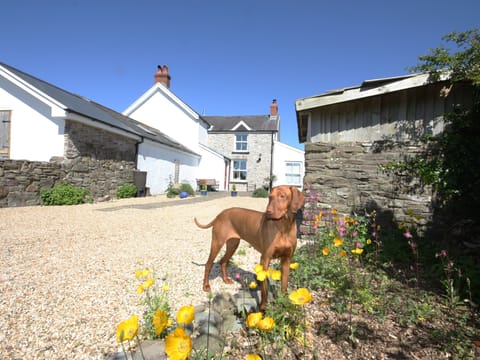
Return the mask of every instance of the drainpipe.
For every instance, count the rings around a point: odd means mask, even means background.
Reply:
[[[269,186],[269,193],[272,189],[272,185],[273,181],[272,182],[273,174],[273,156],[274,138],[274,134],[272,131],[271,136],[271,141],[270,160],[270,167]]]

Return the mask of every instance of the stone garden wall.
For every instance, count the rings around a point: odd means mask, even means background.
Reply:
[[[65,128],[65,157],[52,158],[50,162],[40,162],[21,160],[0,160],[0,207],[11,207],[36,205],[40,204],[40,191],[48,189],[62,182],[67,182],[76,186],[88,189],[93,198],[115,197],[118,187],[126,183],[134,183],[134,171],[136,167],[136,141],[118,135],[73,122],[67,121]]]
[[[342,144],[314,143],[307,143],[305,149],[305,163],[306,171],[304,181],[305,187],[319,193],[320,197],[319,207],[334,208],[340,212],[349,213],[353,210],[363,213],[364,209],[371,210],[375,209],[383,222],[394,220],[399,221],[408,218],[407,211],[412,210],[414,214],[422,217],[422,223],[426,223],[432,219],[433,208],[432,203],[433,199],[431,189],[420,185],[415,179],[393,175],[382,170],[381,166],[391,161],[400,160],[413,156],[422,150],[422,143],[396,143],[384,141],[379,141],[371,143],[346,143]]]

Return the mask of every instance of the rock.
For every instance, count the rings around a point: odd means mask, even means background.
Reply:
[[[213,299],[212,304],[212,310],[217,312],[218,313],[223,316],[224,314],[233,313],[236,311],[236,307],[235,302],[232,295],[228,293],[221,293],[216,295]]]
[[[204,334],[192,339],[192,345],[196,352],[203,352],[205,356],[201,356],[202,359],[212,358],[212,356],[206,356],[207,346],[208,342],[208,353],[212,355],[217,352],[221,352],[225,346],[225,342],[221,337],[212,335],[208,336]]]

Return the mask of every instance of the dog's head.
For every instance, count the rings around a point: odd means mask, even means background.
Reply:
[[[293,216],[304,205],[305,201],[305,197],[296,187],[283,185],[285,186],[278,186],[273,188],[269,196],[269,201],[266,212],[267,218],[272,219],[279,219],[285,216]]]

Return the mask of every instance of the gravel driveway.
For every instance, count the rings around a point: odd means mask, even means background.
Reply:
[[[264,211],[268,199],[261,198],[220,196],[214,198],[168,199],[164,196],[121,200],[104,203],[56,207],[44,207],[0,208],[0,353],[3,359],[102,359],[119,350],[115,336],[117,323],[135,314],[141,315],[143,307],[137,306],[140,296],[136,294],[137,282],[135,270],[141,268],[154,268],[160,282],[162,278],[170,287],[169,298],[173,311],[186,304],[196,305],[206,301],[206,294],[201,290],[204,266],[209,251],[211,231],[197,228],[193,222],[193,216],[206,224],[221,210],[235,205]],[[233,260],[236,266],[231,272],[250,272],[259,259],[259,255],[243,241]],[[226,285],[216,276],[211,282],[213,291],[235,291],[239,285]],[[214,266],[212,275],[218,274],[218,266]]]

